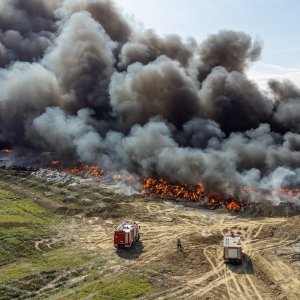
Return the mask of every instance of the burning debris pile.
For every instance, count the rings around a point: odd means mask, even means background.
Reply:
[[[264,93],[246,74],[247,67],[260,57],[261,45],[245,33],[224,30],[210,36],[200,44],[192,38],[185,40],[174,34],[162,37],[151,30],[137,30],[134,24],[129,23],[112,0],[2,0],[0,7],[0,148],[11,149],[19,156],[35,153],[51,152],[56,154],[56,159],[70,165],[76,164],[93,165],[118,173],[123,171],[144,178],[156,175],[162,178],[173,178],[177,182],[195,185],[200,182],[208,189],[223,195],[237,194],[244,186],[254,189],[255,193],[248,193],[248,200],[264,199],[265,192],[274,196],[274,203],[289,201],[288,193],[283,199],[279,191],[283,188],[300,189],[300,88],[287,81],[269,80],[269,94]],[[42,156],[33,166],[49,164],[46,168],[57,169],[56,165]],[[86,172],[80,168],[74,174]],[[0,164],[10,165],[6,160]],[[199,193],[197,187],[192,193]],[[98,172],[97,168],[89,173]]]
[[[143,180],[143,185],[145,189],[144,194],[151,196],[158,196],[178,200],[203,201],[205,197],[205,193],[203,188],[201,184],[196,185],[184,184],[180,184],[170,180],[168,181],[161,178],[149,178]]]
[[[99,177],[104,172],[100,168],[94,165],[87,165],[79,164],[75,166],[69,168],[61,166],[61,162],[57,160],[53,160],[50,167],[46,169],[42,168],[30,174],[39,178],[45,179],[48,181],[52,181],[63,184],[70,183],[78,182],[74,176],[82,176],[86,178],[93,176],[94,177]]]
[[[178,201],[192,201],[199,202],[202,206],[210,209],[214,209],[222,206],[233,212],[238,212],[246,206],[246,203],[240,201],[236,201],[231,197],[224,198],[220,193],[207,193],[204,188],[202,184],[193,185],[187,184],[180,184],[175,182],[171,180],[165,180],[161,178],[149,178],[143,180],[144,191],[142,192],[146,195],[156,197],[166,198]]]
[[[65,167],[60,165],[60,161],[51,161],[51,166],[47,169],[49,170],[63,172],[70,174],[77,175],[81,175],[85,177],[94,176],[94,177],[98,177],[102,175],[104,171],[97,166],[95,165],[90,165],[78,164],[74,166],[70,167]]]

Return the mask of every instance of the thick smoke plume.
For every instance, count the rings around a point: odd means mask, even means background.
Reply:
[[[100,166],[118,171],[124,170],[142,176],[159,175],[186,183],[203,182],[208,189],[229,193],[236,193],[244,187],[273,191],[284,187],[299,187],[300,153],[300,89],[287,81],[279,82],[273,80],[269,82],[270,92],[267,96],[244,74],[248,66],[260,57],[261,45],[245,33],[222,30],[199,43],[192,39],[184,40],[176,35],[160,36],[151,30],[139,31],[131,24],[112,1],[104,0],[1,0],[0,8],[0,145],[24,151],[53,151],[62,158],[85,163],[96,163]]]

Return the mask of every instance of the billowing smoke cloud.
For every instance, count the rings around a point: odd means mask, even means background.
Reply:
[[[224,67],[215,67],[202,83],[202,87],[199,91],[199,96],[202,107],[201,116],[215,120],[220,124],[222,129],[228,134],[233,131],[243,131],[248,129],[257,127],[260,124],[266,122],[271,119],[273,103],[262,94],[258,89],[257,85],[251,82],[242,74],[236,71],[229,72],[224,69]]]
[[[250,36],[242,32],[228,31],[223,30],[216,34],[212,35],[200,45],[199,54],[200,54],[199,73],[200,79],[204,79],[213,67],[222,66],[229,72],[236,71],[243,73],[248,64],[258,59],[261,52],[261,44],[257,41],[253,42]]]
[[[274,116],[274,119],[277,124],[279,128],[283,127],[285,131],[292,130],[296,132],[300,132],[299,114],[300,116],[300,89],[292,83],[287,81],[280,82],[273,80],[268,83],[270,87],[274,93],[276,102],[276,112]]]
[[[30,144],[36,141],[32,138],[31,127],[33,120],[41,114],[49,106],[56,106],[61,104],[60,88],[57,79],[53,73],[46,69],[39,63],[16,62],[11,68],[1,70],[0,85],[1,94],[0,95],[0,139],[2,143],[20,146],[23,144]]]
[[[196,85],[190,77],[186,73],[184,69],[176,62],[164,56],[160,56],[156,61],[145,66],[139,63],[135,63],[129,66],[127,72],[116,73],[111,77],[110,91],[111,103],[113,110],[124,125],[128,127],[137,123],[143,124],[149,120],[149,118],[160,115],[177,126],[181,126],[187,121],[199,113],[200,108]]]
[[[107,33],[113,40],[118,42],[122,44],[128,41],[132,30],[130,25],[118,10],[112,1],[108,0],[84,0],[63,0],[61,6],[56,10],[56,14],[62,18],[67,19],[71,17],[75,12],[86,11],[90,13],[93,18],[97,23],[101,24]]]
[[[132,36],[130,41],[123,46],[120,54],[120,58],[119,67],[124,68],[135,62],[139,62],[145,64],[155,60],[158,56],[165,55],[174,60],[178,61],[183,67],[187,67],[189,63],[192,58],[194,53],[197,49],[197,44],[193,39],[189,39],[187,42],[183,42],[179,36],[175,35],[169,35],[164,38],[159,37],[153,30],[146,30],[145,32],[139,33]]]
[[[105,32],[102,26],[93,19],[89,13],[81,12],[79,13],[74,13],[64,24],[61,32],[54,44],[49,50],[43,61],[47,68],[55,73],[63,93],[65,93],[65,108],[73,112],[83,107],[100,108],[108,108],[108,91],[109,80],[113,72],[113,66],[114,62],[113,49],[117,46]]]
[[[219,124],[214,121],[207,119],[194,118],[190,120],[183,125],[183,130],[179,132],[175,138],[178,140],[179,144],[186,147],[199,148],[203,149],[207,148],[210,143],[225,137],[225,135],[220,128]]]
[[[0,67],[4,67],[15,61],[26,61],[31,62],[41,57],[49,46],[54,38],[55,31],[57,30],[56,21],[53,9],[55,9],[58,5],[59,1],[33,0],[3,0],[0,4]]]
[[[95,163],[102,167],[118,171],[123,170],[143,176],[158,175],[188,183],[203,182],[209,189],[229,193],[234,193],[245,187],[262,190],[277,191],[282,187],[299,187],[300,153],[300,89],[289,82],[270,81],[270,94],[266,95],[244,74],[248,65],[259,58],[262,45],[243,32],[221,31],[198,43],[193,39],[184,40],[176,35],[160,36],[151,30],[139,32],[134,25],[129,23],[115,4],[107,0],[2,0],[0,7],[0,144],[32,151],[53,151],[64,159],[86,163]]]

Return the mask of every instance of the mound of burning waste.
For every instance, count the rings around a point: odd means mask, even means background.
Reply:
[[[207,192],[201,183],[196,185],[186,184],[181,184],[177,182],[171,180],[167,180],[162,178],[149,178],[143,180],[143,184],[144,188],[143,194],[154,197],[159,198],[165,198],[177,201],[190,201],[199,202],[200,205],[205,208],[212,209],[223,207],[233,212],[238,212],[242,210],[246,204],[231,197],[225,197],[218,193]]]

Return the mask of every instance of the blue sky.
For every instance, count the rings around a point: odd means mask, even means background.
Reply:
[[[176,33],[184,38],[192,35],[199,43],[210,34],[215,33],[222,29],[229,29],[239,31],[243,31],[251,35],[254,39],[257,38],[263,42],[263,49],[260,61],[251,67],[248,75],[259,81],[263,81],[269,77],[274,77],[280,79],[286,77],[300,85],[300,0],[172,0],[114,0],[129,16],[133,17],[136,22],[142,23],[145,28],[151,28],[156,30],[156,32],[162,35],[170,33]]]

